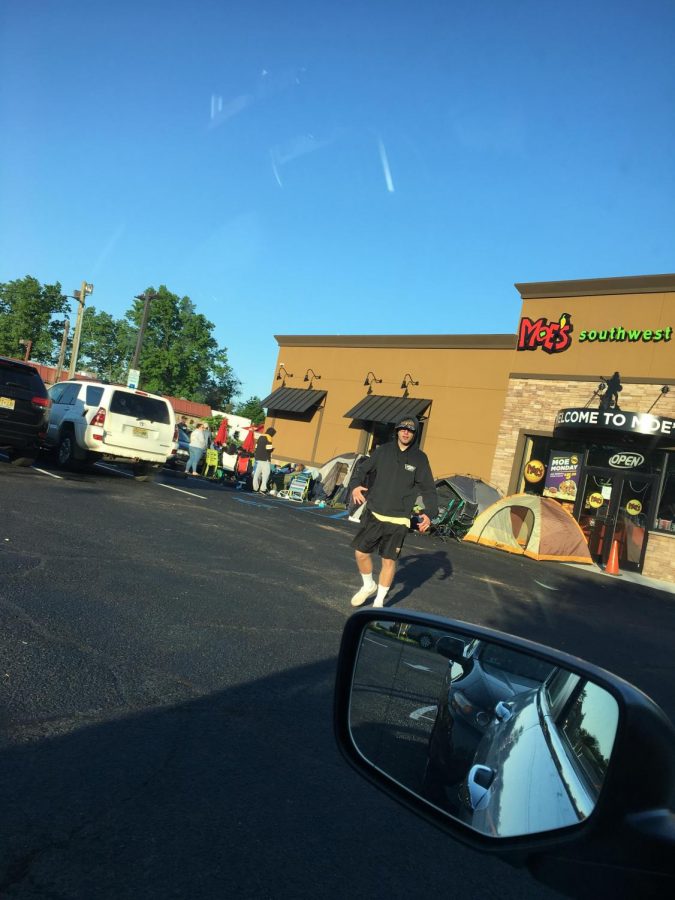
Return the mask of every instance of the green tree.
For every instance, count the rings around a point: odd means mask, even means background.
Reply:
[[[235,407],[234,414],[251,419],[252,423],[257,425],[262,424],[265,420],[265,411],[261,404],[261,399],[255,395]]]
[[[54,363],[57,359],[66,316],[69,308],[69,299],[63,294],[59,283],[41,285],[37,279],[28,275],[22,279],[0,284],[0,354],[15,357],[23,355],[23,348],[18,344],[20,340],[31,340],[33,344],[31,354],[32,358],[43,363]]]
[[[129,323],[123,319],[116,319],[105,311],[98,311],[92,306],[84,309],[79,358],[79,367],[92,371],[98,378],[112,382],[125,382],[135,343],[136,333]]]
[[[220,408],[227,404],[238,391],[239,382],[229,364],[226,349],[219,347],[212,333],[215,326],[204,315],[197,313],[194,305],[188,297],[180,298],[161,285],[159,290],[147,289],[155,295],[151,301],[140,360],[141,386],[150,391],[164,393],[210,404]],[[138,330],[142,318],[144,301],[136,298],[132,307],[127,313],[127,321]]]

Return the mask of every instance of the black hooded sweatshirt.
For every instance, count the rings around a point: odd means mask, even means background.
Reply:
[[[395,437],[393,441],[378,446],[371,455],[356,466],[348,487],[349,497],[356,486],[368,486],[366,497],[371,512],[393,517],[409,517],[420,494],[423,500],[425,513],[431,518],[438,516],[438,503],[436,489],[427,455],[413,444],[402,451]]]

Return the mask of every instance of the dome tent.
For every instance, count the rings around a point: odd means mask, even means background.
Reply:
[[[532,494],[519,494],[504,497],[478,515],[464,540],[481,544],[535,559],[593,564],[586,540],[577,522],[557,501]]]

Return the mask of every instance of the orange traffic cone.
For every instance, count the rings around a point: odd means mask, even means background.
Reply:
[[[612,543],[607,563],[605,569],[605,573],[615,576],[620,576],[619,565],[619,545],[618,540],[614,539]]]

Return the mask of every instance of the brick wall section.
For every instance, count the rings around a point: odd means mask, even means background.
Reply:
[[[663,534],[650,532],[648,547],[642,574],[647,577],[675,583],[675,535]]]
[[[507,492],[513,466],[520,460],[515,460],[516,446],[520,431],[552,433],[556,414],[561,408],[584,407],[599,383],[598,379],[586,382],[575,382],[510,378],[491,474],[491,481],[504,492]],[[625,381],[620,397],[620,408],[631,411],[646,412],[660,393],[661,384],[633,384]],[[660,398],[652,414],[675,418],[675,387],[670,393]],[[599,398],[594,398],[588,407],[597,408]]]

